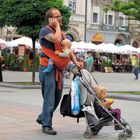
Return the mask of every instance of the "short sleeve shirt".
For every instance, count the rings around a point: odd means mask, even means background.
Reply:
[[[45,39],[45,36],[53,32],[48,28],[45,26],[41,28],[39,35],[39,41],[40,45],[44,46],[52,50],[55,50],[54,45],[54,43],[49,41]]]

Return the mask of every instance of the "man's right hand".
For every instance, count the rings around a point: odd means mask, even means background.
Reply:
[[[84,68],[84,67],[83,63],[79,62],[77,62],[76,65],[78,68],[79,70],[80,68],[80,70]]]
[[[54,18],[49,18],[49,25],[55,28],[55,29],[59,26],[60,26],[58,21]]]

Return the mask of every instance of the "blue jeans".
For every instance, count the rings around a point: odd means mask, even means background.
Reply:
[[[43,100],[43,105],[42,112],[39,116],[40,119],[42,123],[42,127],[45,128],[43,127],[48,127],[52,126],[52,121],[53,113],[57,107],[60,101],[62,93],[62,90],[58,90],[57,87],[57,83],[55,79],[56,70],[57,69],[53,67],[51,72],[47,73],[43,73],[42,71],[47,67],[42,67],[41,65],[39,72],[39,79],[41,84],[41,88]],[[63,88],[63,85],[62,86]]]
[[[139,70],[140,68],[138,67],[134,67],[133,70],[134,75],[136,76],[135,79],[138,79],[139,75]]]

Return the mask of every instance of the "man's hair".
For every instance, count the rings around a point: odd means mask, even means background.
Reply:
[[[59,10],[55,8],[50,8],[46,13],[46,18],[48,21],[48,18],[52,17],[52,11],[55,10]]]

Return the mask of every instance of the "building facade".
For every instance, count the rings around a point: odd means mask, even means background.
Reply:
[[[104,6],[107,4],[112,2],[112,0],[64,0],[64,5],[69,6],[72,12],[72,16],[70,18],[70,27],[66,33],[68,38],[73,41],[80,41],[91,42],[96,34],[100,34],[102,36],[105,43],[112,43],[118,45],[128,44],[132,45],[136,47],[140,47],[140,22],[138,21],[128,21],[126,16],[121,13],[110,11],[106,13],[103,10]],[[5,27],[0,30],[0,38],[2,38],[8,41],[20,37],[16,32],[16,28],[12,27]]]
[[[10,40],[16,39],[22,36],[20,35],[18,35],[16,31],[16,28],[11,26],[6,26],[2,28],[0,28],[0,38],[1,38],[7,41],[12,41]]]
[[[97,33],[101,35],[104,39],[105,44],[106,43],[112,43],[118,45],[130,44],[136,47],[140,47],[140,34],[139,27],[140,23],[137,21],[128,21],[126,16],[121,13],[110,11],[106,13],[103,10],[104,6],[107,4],[112,2],[112,0],[64,0],[64,4],[69,7],[70,7],[72,11],[72,15],[70,19],[70,28],[67,33],[68,35],[72,36],[73,40],[80,41],[80,40],[88,42],[91,42],[93,38]]]

